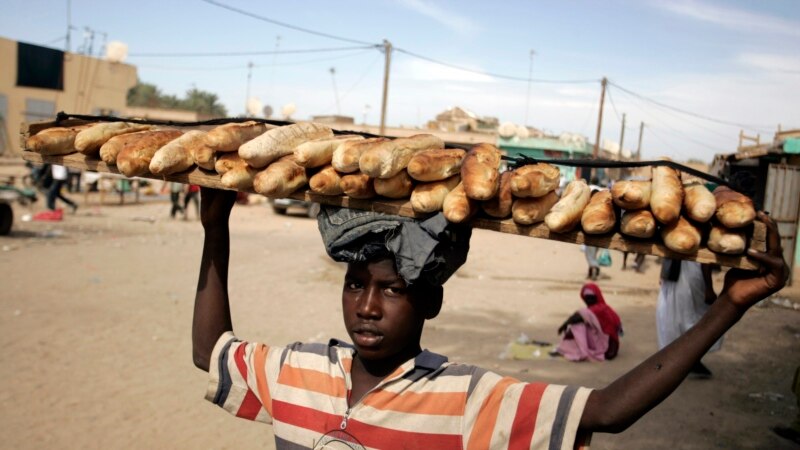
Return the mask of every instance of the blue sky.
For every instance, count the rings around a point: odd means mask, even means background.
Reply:
[[[509,122],[526,123],[554,134],[579,133],[594,141],[602,76],[613,82],[605,106],[602,139],[619,141],[622,113],[628,115],[624,147],[635,150],[640,121],[646,123],[642,149],[643,157],[670,156],[681,161],[693,157],[710,161],[715,153],[735,151],[740,127],[769,140],[779,123],[785,128],[800,128],[800,1],[602,1],[459,1],[391,0],[326,2],[320,1],[295,2],[216,0],[220,3],[289,24],[358,41],[380,43],[385,37],[397,48],[473,70],[465,72],[395,52],[392,61],[388,113],[388,125],[421,125],[449,106],[456,105]],[[289,102],[296,105],[295,119],[337,111],[334,78],[341,112],[372,123],[379,122],[384,55],[372,48],[322,53],[210,57],[145,57],[146,53],[236,52],[276,50],[277,35],[280,50],[354,47],[358,44],[312,35],[260,21],[201,0],[164,1],[142,0],[136,2],[72,0],[72,51],[84,45],[84,26],[97,30],[93,52],[98,53],[103,37],[129,45],[128,62],[138,66],[140,80],[156,84],[165,92],[180,95],[193,86],[217,93],[232,115],[245,112],[248,62],[254,63],[250,95],[278,111]],[[0,35],[22,41],[65,48],[67,1],[3,0]],[[532,83],[529,98],[527,81],[531,48],[534,52],[532,78],[556,81],[560,83]],[[695,114],[689,115],[659,106],[649,99]],[[507,80],[492,74],[514,76],[524,81]]]

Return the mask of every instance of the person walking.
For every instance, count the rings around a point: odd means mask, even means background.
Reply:
[[[68,178],[68,174],[67,169],[63,166],[53,164],[51,170],[53,181],[47,193],[47,207],[52,211],[56,211],[56,199],[59,199],[71,207],[73,215],[77,210],[79,205],[62,194],[62,189]]]

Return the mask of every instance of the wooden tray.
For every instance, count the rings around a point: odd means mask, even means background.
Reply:
[[[658,241],[642,240],[626,237],[618,233],[603,235],[587,235],[580,231],[560,234],[551,232],[544,223],[527,226],[517,224],[510,219],[500,220],[481,217],[477,217],[472,220],[473,227],[511,234],[554,240],[576,244],[582,244],[633,253],[640,253],[676,259],[684,259],[752,270],[759,268],[758,264],[743,255],[735,256],[717,254],[705,248],[701,248],[695,255],[685,255],[671,251]],[[294,199],[405,216],[412,217],[424,217],[428,215],[414,212],[409,201],[380,199],[360,200],[342,196],[324,196],[308,191],[299,191],[288,196]],[[47,162],[77,169],[121,175],[115,166],[110,166],[98,159],[89,157],[79,153],[62,156],[45,156],[25,150],[22,156],[25,160],[39,164]],[[221,189],[226,189],[222,186],[219,174],[196,168],[189,171],[164,177],[149,174],[141,177],[159,180],[165,180]],[[755,222],[749,246],[761,251],[766,250],[766,227],[762,222]]]

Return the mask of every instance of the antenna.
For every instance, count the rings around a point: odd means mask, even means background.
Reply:
[[[341,112],[339,99],[337,87],[336,83],[335,74],[336,72],[335,67],[332,67],[328,70],[330,71],[332,80],[334,93],[336,102],[337,111],[337,115],[341,115]]]
[[[532,74],[532,68],[534,55],[536,54],[535,50],[531,49],[530,52],[530,56],[529,71],[527,91],[526,100],[526,106],[525,117],[523,125],[527,126],[528,122],[528,117],[530,101],[530,97]]]
[[[253,65],[252,61],[249,61],[247,66],[248,70],[246,88],[246,107],[245,109],[248,113],[250,110],[250,91]],[[256,112],[250,114],[254,115],[258,114],[258,110],[260,110],[260,105]]]

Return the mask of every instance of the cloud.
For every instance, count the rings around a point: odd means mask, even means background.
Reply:
[[[463,34],[469,33],[473,33],[480,27],[470,19],[460,15],[455,11],[443,9],[439,6],[423,0],[401,0],[399,3],[407,8],[436,21],[453,31]]]
[[[399,76],[419,81],[449,81],[464,82],[487,83],[496,81],[492,76],[482,73],[482,69],[463,64],[457,65],[477,71],[475,73],[457,69],[426,61],[413,59],[404,61],[399,68]]]
[[[760,32],[772,34],[781,34],[791,36],[800,36],[800,23],[782,18],[735,8],[721,6],[690,0],[678,0],[676,1],[663,1],[655,2],[654,6],[670,12],[704,22],[713,23],[728,28],[753,32]]]
[[[796,73],[800,74],[800,58],[786,55],[762,53],[754,53],[751,52],[739,54],[736,60],[743,65],[765,70],[774,72],[785,73]]]

